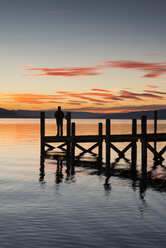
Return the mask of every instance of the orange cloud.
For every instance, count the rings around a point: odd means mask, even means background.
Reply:
[[[113,109],[117,107],[123,111],[123,107],[126,105],[131,107],[137,103],[145,103],[147,99],[152,101],[147,103],[153,103],[154,99],[159,103],[165,101],[165,97],[166,93],[164,92],[153,90],[144,90],[143,92],[139,93],[133,91],[121,90],[118,92],[114,93],[108,90],[101,89],[98,91],[93,90],[85,92],[59,91],[49,95],[43,94],[1,94],[0,101],[1,106],[9,106],[10,109],[15,108],[20,109],[18,108],[24,109],[24,107],[27,109],[50,109],[55,108],[56,105],[59,104],[63,106],[63,108],[70,108],[70,106],[80,106],[80,108],[91,108],[95,110],[102,107],[106,109],[111,105]]]
[[[15,103],[20,103],[37,104],[51,103],[55,103],[60,102],[58,103],[63,103],[63,101],[58,101],[66,99],[62,96],[54,95],[48,95],[32,94],[28,93],[30,94],[2,94],[4,95],[0,97],[4,100],[7,100],[11,102],[12,100]]]
[[[123,100],[123,99],[116,95],[111,93],[92,92],[77,93],[71,92],[60,91],[56,93],[58,93],[67,95],[69,97],[74,97],[87,100],[100,103],[107,103],[111,100],[115,101],[119,100]],[[97,97],[104,99],[102,100],[95,97]],[[92,96],[95,98],[90,97],[86,97],[88,96]]]
[[[79,93],[64,91],[58,91],[57,93],[64,96],[64,94],[66,98],[77,98],[85,100],[92,102],[99,103],[108,103],[111,101],[121,101],[126,99],[131,100],[139,101],[143,101],[147,98],[149,98],[161,100],[165,100],[166,99],[162,96],[160,96],[160,92],[155,91],[153,92],[147,92],[143,91],[146,93],[137,93],[129,91],[123,90],[119,90],[121,91],[117,94],[108,93],[104,92],[92,92],[94,91],[89,92],[85,92]]]
[[[85,100],[91,101],[93,102],[97,102],[106,103],[107,101],[95,98],[85,96],[88,95],[93,95],[93,91],[92,93],[89,92],[85,93],[87,92],[83,93],[79,93],[64,91],[59,91],[56,93],[62,94],[60,95],[65,95],[65,97],[78,98]],[[97,96],[96,94],[93,96]]]

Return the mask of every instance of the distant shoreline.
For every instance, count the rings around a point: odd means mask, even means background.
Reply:
[[[82,112],[71,112],[71,115],[72,119],[142,119],[140,118],[144,115],[146,115],[148,119],[154,119],[154,111],[137,111],[133,112],[115,113],[102,113]],[[42,111],[38,111],[18,110],[9,110],[0,108],[0,118],[16,118],[18,119],[22,118],[26,119],[33,118],[37,119],[40,118],[40,112]],[[158,119],[163,120],[165,120],[166,118],[166,109],[159,109],[161,110],[157,110],[157,113]],[[45,114],[46,118],[50,119],[54,118],[54,115],[55,111],[51,110],[53,111],[45,111]],[[66,113],[68,112],[64,111],[66,115]]]
[[[118,117],[120,118],[112,117],[111,118],[105,117],[107,118],[102,117],[98,118],[99,117],[91,117],[93,118],[87,117],[82,118],[80,117],[72,117],[72,119],[81,119],[79,120],[83,119],[88,120],[90,119],[95,120],[99,119],[103,120],[106,119],[121,120],[128,120],[135,119],[133,118],[128,117],[124,118],[122,118]],[[40,117],[1,117],[0,115],[0,119],[40,119]],[[164,118],[159,117],[158,120],[166,120],[166,117]],[[46,119],[56,119],[53,117],[46,117]],[[152,117],[148,117],[149,120],[153,120],[154,118]],[[137,117],[139,118],[135,118],[136,119],[141,120],[141,117]]]

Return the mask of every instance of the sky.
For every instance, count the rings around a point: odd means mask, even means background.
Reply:
[[[60,105],[63,110],[71,111],[110,112],[125,112],[132,111],[166,109],[166,0],[43,0],[0,0],[0,29],[1,33],[0,46],[0,64],[1,68],[0,79],[0,107],[12,110],[54,110]]]

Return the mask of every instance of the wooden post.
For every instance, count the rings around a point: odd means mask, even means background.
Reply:
[[[157,111],[154,111],[154,134],[157,134]],[[157,145],[155,140],[154,142],[154,147],[155,151],[157,149]]]
[[[69,112],[68,111],[66,116],[67,122],[67,137],[69,138],[71,135],[71,113]],[[67,142],[67,159],[70,159],[70,154],[71,144],[69,140]]]
[[[147,118],[146,116],[142,116],[141,122],[142,136],[141,143],[142,141],[142,173],[143,177],[146,177],[147,167],[147,146],[146,144],[147,140],[146,142],[147,126]]]
[[[110,170],[110,119],[106,119],[106,174],[109,174]]]
[[[75,123],[72,123],[72,141],[71,154],[71,158],[73,162],[75,159]]]
[[[134,141],[132,142],[131,155],[131,161],[132,169],[136,170],[134,169],[136,169],[137,157],[137,145],[136,141]],[[132,135],[135,136],[136,136],[137,132],[137,121],[138,120],[134,119],[132,121]]]
[[[45,135],[45,112],[40,112],[40,127],[41,143],[41,148],[40,161],[41,165],[44,164],[45,148],[45,139],[44,141]]]
[[[72,135],[71,150],[71,160],[70,158],[71,166],[71,174],[73,175],[75,172],[75,168],[74,164],[75,158],[75,123],[72,123]]]
[[[69,112],[68,111],[66,115],[67,125],[67,136],[70,136],[71,134],[71,113]]]
[[[102,162],[102,123],[99,123],[98,129],[99,128],[98,130],[99,134],[99,136],[101,139],[98,144],[98,161],[101,166]]]

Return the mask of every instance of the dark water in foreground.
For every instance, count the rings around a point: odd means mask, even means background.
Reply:
[[[0,247],[90,247],[165,247],[166,239],[165,231],[166,227],[166,192],[157,190],[153,187],[147,187],[144,198],[140,198],[140,188],[138,182],[133,188],[133,181],[127,178],[111,177],[109,182],[110,186],[106,190],[104,186],[105,180],[105,175],[97,175],[95,169],[76,167],[76,171],[75,175],[67,177],[64,165],[63,172],[63,178],[57,184],[56,173],[56,161],[50,160],[46,160],[45,167],[45,177],[43,181],[39,181],[39,124],[35,121],[11,121],[0,120],[0,135],[1,139],[0,146]],[[50,134],[53,128],[50,123]],[[125,166],[123,161],[119,166]]]

